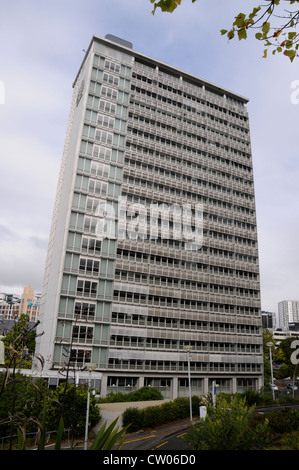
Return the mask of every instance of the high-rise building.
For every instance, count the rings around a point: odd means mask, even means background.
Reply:
[[[28,315],[30,321],[36,322],[38,320],[40,301],[40,294],[34,294],[34,288],[33,288],[29,286],[24,287],[24,288],[20,303],[20,310],[19,314],[21,315],[24,314]]]
[[[295,300],[285,300],[278,303],[278,315],[279,327],[285,330],[289,329],[289,323],[298,323],[299,321],[299,301]]]
[[[73,84],[74,90],[50,236],[41,304],[37,353],[43,356],[46,369],[52,372],[68,365],[81,370],[91,362],[101,382],[101,395],[116,390],[126,391],[146,385],[158,387],[166,398],[188,395],[188,370],[190,366],[192,393],[207,394],[216,380],[219,391],[235,392],[263,386],[263,367],[258,254],[255,200],[247,99],[228,90],[135,51],[131,43],[109,35],[104,38],[93,37]]]

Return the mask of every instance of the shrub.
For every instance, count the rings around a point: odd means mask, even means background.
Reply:
[[[290,433],[288,433],[282,437],[281,442],[282,450],[299,450],[299,431],[294,431]]]
[[[163,400],[163,395],[157,388],[145,386],[129,394],[130,395],[132,400],[130,401],[142,401],[159,400]]]
[[[53,393],[53,400],[48,404],[46,424],[48,430],[56,430],[61,416],[63,413],[64,426],[73,430],[75,436],[79,436],[84,434],[86,414],[87,394],[87,386],[76,386],[68,383],[65,389],[65,384],[62,384],[57,387]],[[89,421],[92,426],[98,422],[101,416],[95,398],[91,395],[90,400]]]
[[[273,433],[280,434],[287,433],[298,430],[299,426],[299,410],[294,410],[289,408],[285,408],[281,410],[274,412],[274,411],[267,413],[267,418],[269,422],[269,425]]]
[[[109,393],[106,397],[99,400],[100,403],[106,403],[125,402],[144,401],[159,400],[163,400],[163,395],[157,388],[145,386],[137,390],[127,393],[118,392],[116,393]]]
[[[190,408],[189,399],[187,398],[182,398],[184,397],[180,398],[176,398],[173,402],[174,411],[175,419],[178,418],[183,418],[188,416],[190,412]]]
[[[123,416],[123,426],[125,427],[129,425],[130,425],[128,429],[129,432],[133,432],[137,431],[143,427],[143,410],[139,410],[138,408],[131,407],[133,408],[127,408],[124,413]]]
[[[253,428],[252,424],[253,408],[249,408],[246,404],[245,400],[235,396],[232,400],[228,401],[223,398],[219,397],[216,407],[209,407],[207,416],[204,423],[196,423],[187,434],[186,440],[188,447],[192,450],[256,450],[265,449],[270,441],[270,431],[267,420],[257,423]]]
[[[3,390],[0,399],[0,420],[1,424],[0,429],[0,436],[6,436],[11,432],[16,435],[17,428],[30,418],[34,418],[38,422],[43,406],[43,402],[41,396],[44,394],[50,394],[45,381],[24,376],[20,373],[16,373],[15,376],[10,376],[5,387],[3,385]],[[36,425],[31,419],[31,423],[28,427],[29,431],[36,431]],[[5,378],[5,373],[0,373],[0,389],[2,389],[3,382]]]
[[[178,398],[172,401],[163,403],[157,406],[151,406],[140,410],[137,408],[128,408],[123,415],[123,426],[126,426],[130,423],[132,423],[129,429],[129,433],[142,428],[153,427],[170,422],[176,419],[188,417],[190,412],[189,402],[189,398]],[[198,414],[199,410],[199,406],[201,399],[197,397],[192,397],[192,407],[194,411],[194,414]]]
[[[261,400],[261,396],[259,392],[252,390],[247,390],[242,394],[241,394],[245,399],[248,406],[253,406],[253,405],[257,406],[260,402]]]
[[[160,411],[161,407],[159,406],[151,406],[143,409],[143,427],[146,427],[153,428],[160,424],[162,424],[162,417]]]

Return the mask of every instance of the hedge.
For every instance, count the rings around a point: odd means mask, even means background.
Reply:
[[[144,428],[151,428],[176,420],[176,419],[188,417],[190,413],[190,407],[189,398],[178,398],[170,402],[166,402],[160,405],[147,407],[142,409],[132,407],[127,409],[123,414],[123,426],[128,426],[130,423],[129,432],[134,432]],[[201,398],[194,396],[192,398],[192,414],[198,415],[199,411],[199,407],[201,403]]]

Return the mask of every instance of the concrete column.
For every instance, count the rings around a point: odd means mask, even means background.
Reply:
[[[174,399],[178,398],[178,377],[174,377],[172,380],[172,399]]]
[[[100,395],[101,397],[105,397],[107,394],[107,382],[108,376],[103,374],[102,378],[101,379],[101,390]]]
[[[233,394],[237,393],[237,379],[238,378],[234,377],[232,379],[232,392]]]
[[[144,376],[140,376],[138,382],[138,388],[140,388],[144,386]]]
[[[203,380],[203,395],[206,396],[209,392],[209,381],[208,377],[205,377]]]

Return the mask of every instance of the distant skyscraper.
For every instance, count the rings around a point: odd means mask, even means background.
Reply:
[[[289,329],[289,323],[298,323],[299,321],[299,301],[291,300],[286,300],[278,303],[278,313],[279,327],[285,330]]]
[[[208,394],[215,379],[221,391],[233,392],[263,386],[263,368],[258,253],[254,187],[248,115],[246,98],[185,72],[134,51],[130,43],[111,36],[104,38],[93,36],[74,83],[74,91],[52,223],[45,273],[40,318],[37,352],[44,357],[46,370],[56,371],[70,363],[73,368],[82,369],[89,363],[95,364],[103,395],[114,390],[126,391],[145,385],[157,386],[167,398],[188,394],[188,349],[192,380],[192,393]]]

